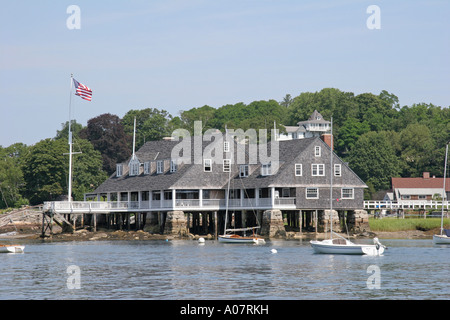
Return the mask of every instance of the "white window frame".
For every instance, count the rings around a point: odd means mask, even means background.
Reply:
[[[272,172],[271,163],[267,163],[269,164],[262,164],[261,167],[261,175],[264,176],[268,176],[272,175]]]
[[[144,174],[150,174],[150,162],[144,162]]]
[[[178,167],[178,163],[177,160],[173,160],[173,158],[170,163],[170,172],[173,173],[177,172]]]
[[[325,176],[325,165],[323,164],[311,164],[311,175],[314,176]]]
[[[245,165],[240,165],[240,169],[239,174],[240,177],[248,177],[249,173],[249,165],[247,164],[243,164]]]
[[[339,177],[343,176],[342,175],[342,169],[341,164],[334,164],[334,176]]]
[[[341,199],[354,199],[354,188],[342,188],[341,191]],[[347,191],[351,190],[351,193],[346,192],[343,190],[347,190]]]
[[[295,176],[302,176],[302,164],[296,163],[295,166]]]
[[[204,159],[203,168],[204,166],[204,172],[212,172],[212,160],[210,159]]]
[[[306,199],[319,199],[319,188],[306,188],[305,191],[305,195]],[[311,192],[312,191],[316,195],[311,196],[311,193],[310,194],[309,191]]]
[[[314,151],[315,158],[316,157],[320,157],[321,155],[321,147],[319,146],[315,146]]]
[[[164,164],[163,160],[158,160],[156,164],[156,173],[158,174],[162,174],[164,171]]]
[[[131,176],[135,176],[139,175],[139,170],[140,164],[138,160],[131,160],[129,164],[129,175]]]
[[[231,170],[231,160],[229,159],[223,159],[223,172],[230,172]]]
[[[121,177],[123,174],[123,164],[116,164],[116,175],[117,177]]]
[[[230,142],[226,141],[223,143],[224,152],[230,152]]]

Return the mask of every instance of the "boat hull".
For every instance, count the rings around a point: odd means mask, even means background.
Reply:
[[[450,244],[450,237],[449,237],[445,235],[433,235],[433,243],[436,244]]]
[[[327,240],[319,241],[313,241],[315,240],[309,242],[316,253],[333,254],[361,255],[379,255],[383,254],[384,250],[383,246],[372,245],[356,244],[352,243],[340,244],[333,244],[332,241]]]
[[[219,242],[226,243],[247,243],[262,244],[266,243],[264,239],[259,237],[245,237],[237,235],[220,235],[218,238]]]
[[[17,245],[0,245],[0,253],[23,253],[24,251],[25,246]]]

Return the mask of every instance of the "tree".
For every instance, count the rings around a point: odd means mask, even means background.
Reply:
[[[86,128],[83,129],[80,133],[80,137],[91,142],[95,150],[99,151],[102,156],[103,165],[102,168],[110,176],[116,169],[116,164],[127,160],[131,155],[130,142],[132,137],[125,134],[123,126],[119,117],[108,113],[96,117],[89,120]]]
[[[62,139],[68,141],[69,121],[65,121],[67,122],[61,124],[61,130],[57,130],[57,135],[56,133],[55,139]],[[79,136],[79,134],[83,127],[82,125],[76,122],[76,120],[71,120],[71,129],[73,137],[74,138],[80,137]]]
[[[39,142],[30,148],[30,151],[24,159],[23,171],[25,184],[25,195],[30,201],[31,205],[36,205],[48,200],[54,200],[65,192],[67,192],[68,162],[68,157],[63,154],[68,152],[68,146],[66,141],[47,139]]]
[[[389,189],[390,185],[391,177],[397,177],[400,173],[399,161],[394,148],[390,142],[390,137],[392,134],[388,132],[375,132],[371,131],[360,136],[358,140],[350,151],[348,159],[350,167],[361,179],[367,183],[369,183],[377,190]]]
[[[133,136],[134,124],[134,119],[136,116],[136,149],[139,149],[146,141],[159,140],[166,136],[170,136],[172,132],[169,132],[169,124],[173,117],[166,111],[153,108],[147,108],[140,110],[129,110],[122,119],[125,134],[129,136]],[[130,151],[132,146],[130,144]]]
[[[0,148],[0,208],[17,207],[28,203],[28,200],[22,197],[21,192],[24,185],[22,166],[24,156],[28,150],[27,146],[21,143],[17,143],[6,148]]]
[[[400,141],[401,153],[400,157],[404,165],[403,176],[412,177],[420,177],[424,171],[429,171],[429,165],[434,156],[435,144],[432,138],[431,133],[427,126],[419,124],[410,124],[405,129],[400,132]]]
[[[336,142],[336,150],[341,154],[347,154],[354,146],[357,141],[361,135],[370,131],[370,126],[366,122],[360,123],[357,119],[353,118],[348,118],[343,124],[340,128],[338,138]]]
[[[55,140],[47,139],[39,142],[30,148],[29,152],[24,159],[23,170],[23,174],[25,185],[25,194],[33,205],[39,204],[48,201],[54,200],[67,195],[68,186],[69,158],[67,154],[69,150],[67,142],[62,139]],[[80,139],[75,139],[73,147],[75,151],[81,151],[82,153],[77,155],[73,155],[73,182],[72,195],[74,200],[83,200],[84,193],[93,191],[101,183],[108,177],[101,169],[102,164],[100,152],[94,150],[93,146],[88,141]]]
[[[180,118],[182,125],[182,129],[187,129],[193,136],[194,132],[194,121],[202,121],[202,132],[203,134],[206,130],[214,128],[214,121],[216,109],[207,105],[205,105],[199,108],[193,108],[189,110],[180,112]]]
[[[293,100],[290,94],[286,94],[286,95],[281,102],[279,102],[280,105],[287,108],[289,107]]]

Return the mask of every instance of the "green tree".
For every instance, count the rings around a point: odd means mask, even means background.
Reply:
[[[202,132],[203,134],[206,130],[214,128],[214,122],[216,109],[207,105],[205,105],[199,108],[192,108],[189,110],[180,112],[180,118],[182,126],[177,128],[182,128],[188,130],[193,136],[194,132],[194,121],[202,121]]]
[[[129,110],[122,119],[125,134],[129,136],[133,136],[134,124],[134,119],[136,116],[136,149],[139,149],[146,141],[159,140],[166,136],[170,136],[169,128],[170,128],[169,124],[173,117],[166,111],[153,108],[147,108],[140,110]],[[132,147],[130,144],[130,151]]]
[[[0,147],[0,208],[17,207],[28,203],[28,200],[22,197],[21,192],[24,185],[22,166],[24,156],[28,150],[27,146],[21,143],[17,143],[6,148]]]
[[[29,152],[24,159],[23,174],[25,185],[25,195],[33,205],[57,199],[67,195],[68,186],[69,158],[67,154],[69,150],[67,142],[62,139],[55,140],[47,139],[39,142],[30,148]],[[102,164],[101,156],[88,141],[80,139],[75,139],[73,145],[74,151],[83,153],[73,156],[73,167],[72,171],[73,181],[72,195],[74,200],[83,200],[84,193],[93,191],[102,182],[107,178],[106,174],[101,170]]]
[[[400,157],[404,165],[404,169],[402,175],[406,177],[416,177],[421,176],[424,171],[429,171],[429,165],[434,156],[435,147],[435,143],[432,137],[430,129],[426,126],[421,124],[410,124],[400,132],[400,141],[401,153]]]
[[[54,200],[59,196],[67,192],[68,162],[68,157],[63,154],[68,152],[68,146],[67,141],[47,139],[39,142],[30,148],[30,151],[24,159],[23,171],[25,184],[25,195],[30,201],[31,205],[36,205],[48,200]]]
[[[56,133],[55,139],[62,139],[68,141],[69,121],[65,121],[67,122],[61,124],[61,130],[57,130],[57,135]],[[80,137],[79,136],[79,134],[83,127],[82,125],[76,122],[76,120],[71,120],[71,129],[73,137],[74,138]]]
[[[390,141],[391,132],[375,132],[371,131],[366,133],[361,136],[350,151],[348,159],[350,166],[359,177],[368,184],[370,183],[376,191],[377,190],[389,189],[390,185],[391,177],[399,176],[400,172],[399,161],[394,148]]]

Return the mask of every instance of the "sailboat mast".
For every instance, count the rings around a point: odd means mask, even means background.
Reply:
[[[69,153],[69,169],[68,190],[68,201],[71,202],[72,196],[71,198],[72,190],[72,141],[71,120],[71,104],[72,98],[73,78],[73,74],[71,74],[70,85],[70,89],[69,110],[69,122],[68,133]]]
[[[333,227],[332,214],[333,208],[332,210],[333,194],[333,119],[331,116],[331,134],[330,149],[331,147],[330,154],[330,239],[332,239]]]
[[[441,222],[440,235],[443,235],[443,225],[444,207],[444,201],[446,198],[446,175],[447,163],[448,147],[448,143],[446,146],[445,162],[444,167],[443,192],[441,209]]]
[[[133,150],[132,159],[134,160],[136,156],[135,153],[135,148],[136,132],[136,117],[134,117],[134,123],[133,138]]]
[[[227,227],[228,216],[229,198],[230,185],[231,175],[231,157],[230,159],[230,164],[229,171],[227,188],[226,199],[226,209],[225,214],[224,231],[224,235],[226,235]],[[225,142],[228,142],[228,135],[227,126],[225,126]]]

